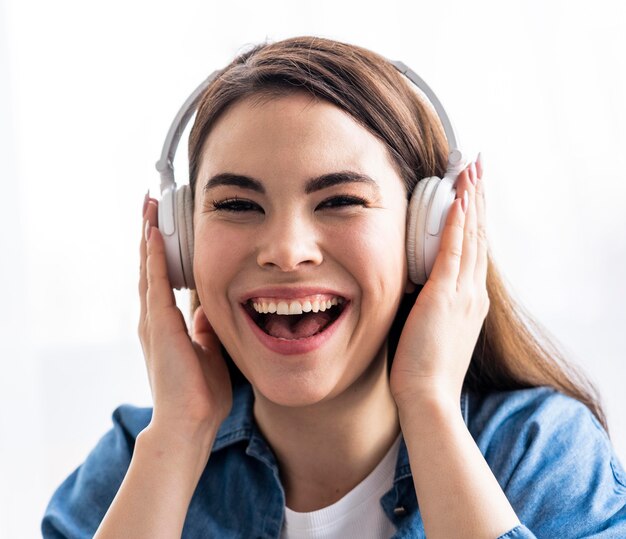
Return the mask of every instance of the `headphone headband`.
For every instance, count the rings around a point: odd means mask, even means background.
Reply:
[[[221,70],[215,70],[198,86],[186,100],[181,107],[173,121],[166,136],[160,158],[156,163],[156,168],[160,175],[161,179],[161,184],[160,188],[162,193],[169,187],[175,186],[173,170],[173,163],[178,144],[184,130],[192,115],[195,113],[198,103],[205,91],[217,76]]]
[[[166,136],[160,158],[156,164],[156,168],[160,175],[161,181],[160,187],[161,195],[167,188],[175,187],[173,164],[174,158],[181,136],[191,117],[195,113],[198,103],[205,91],[222,70],[215,70],[194,90],[181,107],[173,121]],[[462,160],[462,154],[459,148],[458,139],[452,124],[443,106],[437,96],[421,77],[420,77],[403,62],[388,60],[397,70],[403,74],[422,91],[433,106],[439,118],[445,133],[449,149],[448,168],[457,167]]]
[[[399,71],[415,84],[426,96],[435,109],[438,116],[444,129],[450,153],[459,149],[458,139],[452,123],[441,102],[434,92],[423,79],[419,76],[403,62],[399,61],[387,60]]]

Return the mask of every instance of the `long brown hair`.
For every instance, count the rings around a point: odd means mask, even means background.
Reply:
[[[442,175],[446,168],[448,148],[444,133],[436,114],[410,83],[384,58],[364,48],[322,38],[306,36],[258,45],[235,58],[211,84],[200,102],[188,143],[190,187],[194,193],[203,144],[216,120],[227,108],[243,98],[267,99],[296,92],[307,92],[344,110],[386,145],[392,160],[405,184],[408,200],[419,179]],[[554,339],[511,296],[490,255],[488,267],[487,285],[490,307],[475,347],[464,383],[466,389],[479,392],[549,386],[584,403],[608,431],[606,420],[597,391],[587,377],[565,359]],[[405,296],[391,328],[388,341],[390,365],[406,318],[421,288]],[[245,380],[223,348],[234,384]],[[191,301],[192,314],[199,305],[198,294],[192,290]]]

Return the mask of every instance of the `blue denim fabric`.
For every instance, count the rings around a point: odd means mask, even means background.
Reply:
[[[484,395],[464,393],[461,400],[461,411],[471,433],[516,512],[522,524],[496,539],[557,538],[626,538],[626,475],[611,446],[608,437],[595,418],[584,405],[549,388],[535,388]],[[279,538],[284,516],[285,499],[274,454],[255,425],[252,414],[253,395],[249,386],[243,386],[235,392],[232,412],[219,430],[209,461],[192,498],[183,529],[183,538]],[[136,435],[150,423],[152,409],[123,405],[113,412],[113,429],[106,433],[84,462],[56,490],[41,522],[43,538],[92,538],[124,478],[130,462]],[[397,528],[396,538],[425,538],[411,474],[406,446],[402,439],[392,489],[380,499],[384,512]]]

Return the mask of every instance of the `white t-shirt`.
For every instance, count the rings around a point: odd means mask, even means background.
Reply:
[[[383,511],[380,501],[383,495],[392,488],[400,442],[400,434],[383,459],[371,473],[359,484],[342,498],[330,506],[312,512],[300,513],[286,508],[285,520],[280,539],[373,539],[388,538],[395,534],[396,528]]]

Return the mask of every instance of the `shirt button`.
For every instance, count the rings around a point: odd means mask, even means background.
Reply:
[[[394,508],[394,514],[397,516],[403,516],[406,514],[406,510],[405,507],[401,506],[397,506],[399,507]]]

